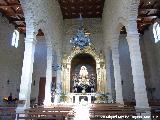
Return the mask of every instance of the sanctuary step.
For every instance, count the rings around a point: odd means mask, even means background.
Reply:
[[[18,114],[18,120],[23,120],[21,119],[29,120],[33,120],[31,119],[38,120],[84,120],[84,115],[87,114],[87,115],[89,119],[89,120],[105,120],[110,119],[115,120],[124,118],[126,120],[135,120],[135,117],[138,115],[136,114],[141,115],[147,111],[143,110],[140,109],[136,110],[135,109],[134,107],[133,107],[120,104],[116,103],[105,104],[101,104],[97,103],[99,104],[89,104],[85,105],[81,104],[75,105],[77,104],[71,105],[67,105],[67,106],[62,104],[60,105],[52,105],[52,106],[48,108],[40,107],[36,108],[32,108],[25,110],[24,116],[20,116],[22,115]],[[152,116],[158,114],[153,114],[153,112],[152,111]],[[87,113],[87,109],[84,107],[88,108],[88,112]],[[84,111],[83,115],[81,115],[82,113]],[[83,117],[82,119],[78,117]],[[154,109],[157,110],[159,109]],[[158,110],[157,113],[159,112]],[[83,111],[81,111],[82,109]],[[86,119],[87,117],[85,117]],[[156,120],[158,120],[157,118]]]

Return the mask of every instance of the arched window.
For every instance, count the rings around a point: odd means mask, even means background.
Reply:
[[[19,32],[16,30],[14,30],[12,38],[12,42],[11,45],[17,48],[18,46],[19,36]]]
[[[155,44],[156,43],[159,41],[160,41],[160,26],[158,22],[157,22],[153,24],[153,32],[155,40]]]

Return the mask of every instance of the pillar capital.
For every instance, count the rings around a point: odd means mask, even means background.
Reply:
[[[54,46],[52,41],[53,40],[48,37],[44,37],[48,40],[46,40],[46,45],[49,46]]]
[[[104,42],[104,43],[106,47],[104,48],[107,48],[111,46],[111,40],[110,39],[106,39]]]
[[[137,33],[130,33],[128,34],[127,35],[127,40],[136,39],[140,40],[139,39],[139,35],[141,34]]]
[[[127,37],[126,37],[129,45],[130,47],[134,45],[134,47],[136,42],[139,48],[139,40],[140,36],[139,38],[139,33],[133,33],[131,34],[127,34]],[[133,43],[134,43],[134,44],[133,45]]]
[[[31,43],[36,44],[37,42],[37,41],[34,37],[30,38],[26,37],[25,39],[25,43]]]
[[[53,47],[52,44],[47,44],[49,43],[46,44],[47,48],[52,48]]]
[[[120,34],[118,33],[111,33],[108,37],[108,39],[113,40],[117,40],[118,39]]]
[[[111,48],[112,52],[119,54],[118,52],[118,48],[119,40],[117,39],[118,40],[113,40],[111,44]]]
[[[138,38],[140,34],[137,32],[133,32],[135,33],[129,33],[128,32],[127,37],[134,37],[138,36]]]
[[[119,35],[121,34],[118,34],[114,33],[116,34],[112,33],[110,34],[108,34],[106,39],[105,40],[105,46],[107,46],[111,48],[112,48],[113,41],[117,41],[119,39]]]
[[[127,27],[126,25],[127,32],[127,36],[131,34],[131,35],[134,34],[132,35],[137,34],[138,34],[137,24],[136,20],[129,20],[128,23]],[[137,19],[136,17],[135,19]]]

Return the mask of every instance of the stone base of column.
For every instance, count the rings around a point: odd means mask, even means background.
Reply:
[[[118,103],[124,105],[124,103],[123,99],[116,99],[116,103]]]
[[[43,103],[44,105],[44,107],[48,107],[52,105],[52,104],[51,100],[47,99],[45,99]]]
[[[136,113],[137,111],[137,116],[135,116],[137,120],[152,120],[151,111],[150,113],[151,109],[152,108],[141,108],[135,107]]]
[[[55,95],[54,104],[60,103],[60,95],[58,94]]]
[[[108,95],[108,98],[107,103],[114,103],[113,99],[111,95]]]
[[[24,104],[18,104],[18,105],[15,111],[16,111],[16,116],[15,120],[18,120],[18,115],[19,113],[19,117],[25,117],[25,110],[29,108],[30,107],[28,107]]]

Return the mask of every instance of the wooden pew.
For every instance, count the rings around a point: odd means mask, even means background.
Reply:
[[[70,119],[74,117],[74,112],[73,112],[71,107],[63,107],[57,106],[59,107],[47,108],[32,108],[25,110],[25,114],[24,116],[20,116],[20,114],[18,114],[18,120],[22,119],[39,120],[37,119],[42,120],[40,119],[45,120],[53,119],[60,120],[64,120],[65,118]]]
[[[133,115],[136,115],[136,111],[135,111],[134,107],[129,107],[119,104],[105,104],[107,105],[103,104],[99,104],[91,106],[90,111],[89,111],[91,116],[90,117],[91,120],[96,120],[107,119],[108,116],[115,116],[115,115],[119,116],[123,116],[130,117],[127,119],[131,119],[132,114]]]

